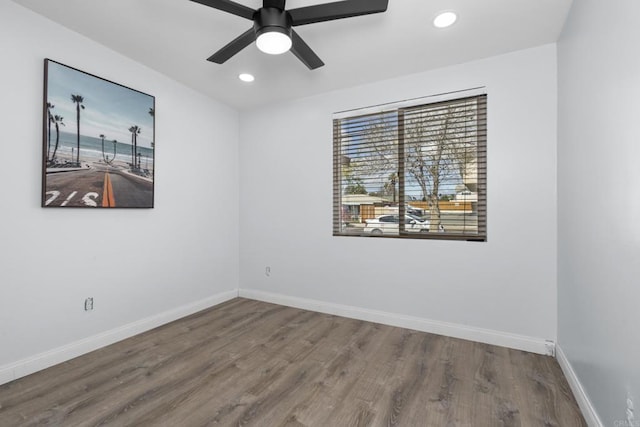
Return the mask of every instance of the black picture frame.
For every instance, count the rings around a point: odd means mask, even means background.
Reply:
[[[155,97],[145,93],[46,58],[44,64],[42,207],[105,208],[153,208],[155,187]]]

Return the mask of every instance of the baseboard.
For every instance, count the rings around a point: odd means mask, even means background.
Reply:
[[[576,374],[571,364],[560,346],[561,345],[556,345],[556,358],[567,380],[577,402],[587,423],[591,427],[604,427],[598,416],[597,413]]]
[[[238,296],[238,290],[231,290],[142,319],[102,333],[26,358],[4,366],[0,366],[0,384],[3,384],[71,359],[138,334],[181,318],[232,299]]]
[[[553,354],[554,348],[554,343],[543,339],[536,338],[492,330],[479,328],[386,312],[296,297],[249,289],[239,289],[239,297],[257,300],[335,315],[421,331],[516,349],[541,354]]]

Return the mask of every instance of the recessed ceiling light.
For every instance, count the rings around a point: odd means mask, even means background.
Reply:
[[[241,73],[243,74],[239,74],[238,77],[241,81],[246,82],[252,82],[256,79],[255,78],[252,74],[246,73]]]
[[[457,20],[457,16],[455,12],[450,11],[446,11],[438,14],[435,18],[433,22],[434,26],[438,28],[445,28],[450,26],[454,24]]]

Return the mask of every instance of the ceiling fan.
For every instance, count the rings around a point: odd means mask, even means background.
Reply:
[[[325,64],[291,27],[387,11],[388,0],[346,0],[287,10],[285,8],[285,0],[263,0],[263,7],[255,10],[230,0],[190,0],[195,2],[242,17],[253,21],[253,27],[242,34],[208,58],[208,61],[222,64],[254,41],[262,52],[273,54],[280,54],[290,50],[311,70],[321,67]]]

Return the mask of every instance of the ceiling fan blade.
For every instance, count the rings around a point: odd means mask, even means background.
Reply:
[[[217,63],[222,64],[235,55],[254,41],[255,41],[255,32],[253,28],[251,28],[244,33],[239,36],[207,59],[208,61]]]
[[[318,57],[315,53],[293,29],[292,31],[292,43],[291,52],[311,70],[318,68],[324,65],[323,61]]]
[[[292,19],[292,25],[294,26],[339,19],[369,14],[378,13],[386,11],[388,4],[388,0],[346,0],[294,9],[288,11]]]
[[[268,8],[266,7],[271,7],[283,10],[285,9],[285,0],[264,0],[263,3],[263,7]]]
[[[245,18],[251,20],[253,19],[254,10],[246,6],[242,5],[230,0],[191,0],[191,1],[214,8],[220,10]]]

